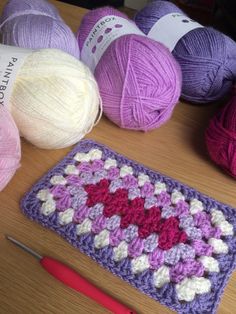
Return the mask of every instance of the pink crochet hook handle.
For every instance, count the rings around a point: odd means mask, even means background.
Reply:
[[[53,258],[45,256],[44,257],[35,252],[20,242],[9,236],[6,236],[7,239],[14,243],[28,252],[38,259],[42,267],[49,273],[54,277],[66,285],[75,290],[83,294],[92,299],[110,311],[115,314],[136,314],[136,313],[110,296],[106,294],[84,278],[75,271],[66,265],[59,261]]]

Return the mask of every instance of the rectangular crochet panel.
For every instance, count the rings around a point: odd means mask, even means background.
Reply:
[[[37,182],[21,201],[21,208],[28,217],[55,231],[78,249],[92,258],[105,268],[156,300],[179,313],[192,314],[215,313],[223,290],[236,264],[236,215],[235,210],[204,195],[170,178],[160,174],[111,150],[105,146],[89,140],[83,140],[56,166]]]

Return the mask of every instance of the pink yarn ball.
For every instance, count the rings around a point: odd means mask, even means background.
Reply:
[[[123,128],[146,131],[160,126],[169,119],[180,95],[182,78],[179,66],[169,51],[161,44],[141,35],[133,34],[129,35],[125,35],[113,41],[106,50],[99,61],[95,69],[95,77],[97,80],[103,102],[104,112],[109,119],[119,126]],[[102,18],[108,15],[113,15],[128,19],[128,17],[120,12],[112,8],[106,7],[90,11],[84,17],[79,28],[78,39],[80,50],[82,50],[85,41],[95,24]],[[134,25],[132,21],[129,22]]]
[[[15,173],[16,169],[20,166],[19,162],[20,162],[21,155],[20,138],[18,130],[13,119],[8,111],[2,106],[0,106],[0,191],[4,189]]]

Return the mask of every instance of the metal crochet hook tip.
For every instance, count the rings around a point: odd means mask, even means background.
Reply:
[[[6,239],[7,239],[16,245],[21,248],[35,257],[40,260],[41,258],[42,260],[42,256],[37,253],[22,243],[18,241],[12,237],[8,235],[5,235]]]

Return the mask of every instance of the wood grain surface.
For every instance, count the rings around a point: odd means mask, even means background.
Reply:
[[[0,194],[0,314],[39,314],[43,313],[80,314],[100,314],[108,312],[91,300],[64,286],[45,272],[34,258],[11,244],[4,238],[4,234],[9,234],[22,241],[36,250],[41,254],[52,256],[68,264],[93,283],[122,302],[135,310],[140,314],[165,314],[173,312],[141,293],[131,286],[102,268],[89,258],[81,253],[56,234],[29,220],[22,214],[19,208],[19,201],[26,191],[47,171],[66,155],[71,148],[56,150],[46,150],[38,149],[22,139],[22,157],[21,166],[10,183]],[[107,145],[118,152],[147,166],[162,173],[179,180],[220,201],[236,207],[236,182],[212,163],[207,154],[204,142],[204,131],[210,118],[218,108],[220,104],[194,106],[181,101],[177,106],[170,121],[160,128],[146,133],[124,130],[119,128],[103,117],[101,121],[87,137]],[[62,16],[75,32],[76,31],[86,10],[56,1],[50,1],[57,6]],[[218,314],[234,314],[236,305],[235,297],[236,293],[236,274],[234,273],[231,278],[223,296],[218,310]],[[6,0],[1,0],[0,7],[1,12]]]

